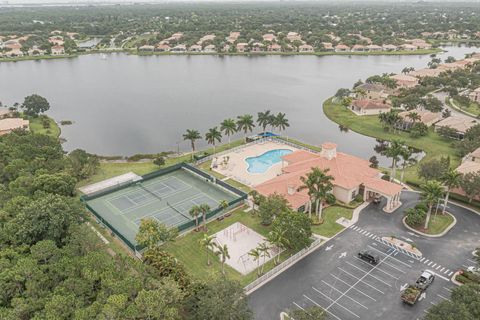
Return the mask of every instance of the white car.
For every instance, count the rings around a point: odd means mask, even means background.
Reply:
[[[480,268],[473,266],[471,266],[467,268],[467,271],[474,273],[478,273],[476,274],[480,273]]]

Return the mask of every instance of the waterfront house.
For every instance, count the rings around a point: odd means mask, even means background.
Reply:
[[[276,36],[275,35],[271,33],[267,33],[267,34],[262,35],[263,41],[272,42],[276,40]]]
[[[349,109],[354,113],[359,116],[370,115],[377,115],[381,113],[390,111],[392,106],[384,100],[376,99],[354,99],[351,104]]]
[[[357,44],[353,46],[352,45],[351,51],[354,52],[364,52],[365,50],[365,46],[363,45]]]
[[[254,52],[261,52],[265,51],[265,45],[263,43],[259,42],[256,42],[252,44],[252,48],[251,51]]]
[[[227,44],[224,45],[222,49],[223,52],[229,52],[231,48],[231,45],[227,43]]]
[[[314,50],[313,46],[306,44],[304,44],[299,46],[299,52],[314,52]]]
[[[381,195],[387,199],[387,204],[384,210],[391,212],[400,206],[400,197],[402,190],[401,185],[381,179],[382,175],[381,171],[370,167],[369,161],[341,152],[337,152],[337,146],[333,143],[324,143],[320,154],[302,150],[298,150],[282,157],[283,165],[282,174],[255,187],[256,191],[265,196],[276,194],[283,196],[294,210],[303,211],[310,200],[307,189],[299,190],[303,184],[300,177],[305,177],[314,167],[323,170],[328,170],[328,175],[334,177],[332,194],[340,201],[348,204],[360,195],[366,202]]]
[[[453,129],[457,132],[450,138],[461,140],[463,140],[465,134],[467,130],[476,125],[480,123],[479,120],[476,120],[469,117],[463,116],[450,116],[440,121],[435,124],[435,131],[442,127],[448,127]]]
[[[397,74],[390,77],[391,79],[395,80],[398,88],[412,88],[419,84],[419,79],[409,75]]]
[[[240,32],[230,32],[229,36],[226,38],[227,42],[230,42],[228,43],[232,44],[239,38],[240,34]]]
[[[429,127],[433,125],[442,119],[442,113],[435,113],[425,110],[415,110],[413,111],[403,111],[398,114],[402,121],[396,125],[396,128],[407,131],[409,131],[415,123],[422,123]],[[410,118],[412,113],[415,113],[419,118],[418,120]]]
[[[390,44],[386,44],[382,46],[382,49],[385,51],[395,51],[399,48],[397,46]]]
[[[286,37],[290,42],[297,41],[302,41],[302,39],[301,35],[300,35],[296,32],[288,32],[288,33]]]
[[[209,53],[214,53],[216,52],[216,48],[215,45],[211,44],[206,46],[205,45],[204,52]]]
[[[281,52],[282,50],[281,46],[275,43],[272,44],[267,47],[267,50],[270,52]]]
[[[53,45],[57,45],[61,46],[65,44],[64,43],[63,37],[59,36],[52,36],[54,37],[49,37],[48,41]]]
[[[207,41],[212,41],[214,40],[216,36],[213,34],[209,34],[207,35],[206,35],[199,39],[200,40],[196,43],[199,45],[203,45],[202,44]]]
[[[356,97],[360,99],[363,98],[376,100],[377,99],[383,100],[387,99],[388,96],[393,93],[393,90],[389,89],[385,86],[381,84],[375,83],[365,83],[357,86],[355,89],[357,92]]]
[[[202,46],[200,45],[193,45],[189,47],[188,51],[191,52],[201,52],[202,50]]]
[[[168,44],[163,43],[159,43],[155,48],[155,51],[160,52],[168,52],[172,49],[171,48]]]
[[[22,129],[25,130],[29,130],[29,120],[25,120],[21,118],[6,118],[1,120],[0,121],[0,135],[8,134],[14,130]]]
[[[51,47],[51,54],[54,55],[64,55],[65,53],[64,47],[60,45],[55,45]]]
[[[173,34],[168,38],[165,40],[172,41],[176,41],[180,40],[183,36],[183,33],[179,32]]]
[[[178,53],[182,53],[186,52],[187,48],[186,50],[186,45],[182,44],[178,44],[180,45],[177,45],[170,50],[171,52]]]
[[[45,54],[45,50],[40,49],[38,46],[34,45],[33,47],[28,50],[28,55],[32,56],[36,56],[43,55]]]
[[[153,52],[155,50],[155,46],[151,45],[143,45],[138,48],[139,51],[148,52]]]
[[[375,52],[382,51],[383,49],[382,47],[377,45],[371,44],[366,46],[366,50],[370,52]]]
[[[335,50],[332,43],[328,42],[322,42],[321,44],[323,48],[324,51],[333,51]]]
[[[236,48],[237,52],[242,53],[246,52],[247,50],[248,52],[248,44],[246,43],[238,43],[236,46]]]
[[[430,77],[436,77],[446,70],[444,70],[437,68],[433,69],[429,68],[422,68],[424,69],[415,70],[408,73],[408,75],[419,78]]]
[[[477,88],[470,92],[468,96],[473,102],[480,103],[480,87]]]
[[[335,52],[348,52],[350,51],[350,47],[346,45],[342,44],[339,44],[335,46]]]
[[[417,47],[411,44],[404,44],[400,45],[400,48],[405,51],[412,51],[417,50]]]

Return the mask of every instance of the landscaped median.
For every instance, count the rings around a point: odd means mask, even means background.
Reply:
[[[425,222],[428,208],[423,204],[419,203],[416,207],[405,210],[405,216],[402,221],[405,227],[410,230],[418,234],[420,234],[426,237],[440,237],[446,234],[456,223],[456,218],[451,214],[447,212],[443,213],[441,212],[437,212],[433,213],[428,224],[428,228],[425,228]]]
[[[426,136],[416,138],[412,138],[409,133],[400,131],[392,132],[385,131],[379,120],[378,116],[374,115],[370,116],[357,116],[340,103],[334,102],[332,97],[324,102],[323,109],[326,116],[331,120],[344,127],[356,132],[373,138],[390,141],[394,139],[400,139],[404,141],[406,145],[418,149],[423,150],[426,154],[422,161],[428,161],[434,159],[439,159],[442,157],[450,157],[452,166],[456,166],[460,163],[460,159],[455,149],[451,147],[451,142],[444,139],[431,129]],[[405,173],[405,181],[419,186],[422,182],[417,173],[418,163],[406,168]]]

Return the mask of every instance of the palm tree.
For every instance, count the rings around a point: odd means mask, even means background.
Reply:
[[[194,219],[195,217],[195,222],[196,230],[198,227],[198,217],[200,213],[200,209],[199,206],[195,205],[190,209],[189,213]]]
[[[203,221],[203,230],[206,231],[206,216],[208,212],[210,212],[211,209],[209,205],[207,204],[201,204],[199,207],[200,212],[202,213]]]
[[[407,166],[412,165],[417,161],[415,157],[412,157],[413,153],[413,150],[405,146],[400,154],[400,156],[402,160],[402,170],[400,180],[403,183],[405,170]]]
[[[195,152],[195,141],[201,139],[201,135],[200,134],[197,130],[187,129],[186,133],[183,135],[183,139],[185,140],[189,140],[191,142],[192,154],[192,160]]]
[[[223,120],[220,126],[220,130],[227,136],[228,136],[228,142],[230,145],[231,139],[231,135],[235,134],[237,131],[237,126],[235,120],[230,118],[228,119]]]
[[[255,248],[256,249],[251,249],[248,253],[253,259],[253,261],[257,261],[257,276],[261,275],[260,274],[260,270],[259,266],[260,260],[260,252]]]
[[[270,110],[266,110],[265,112],[258,112],[257,117],[257,122],[258,126],[262,127],[262,131],[265,132],[268,125],[271,125],[271,120],[272,120],[270,112]]]
[[[462,178],[462,175],[456,171],[452,169],[450,169],[442,176],[441,180],[446,189],[445,199],[443,208],[442,212],[444,215],[447,207],[450,191],[453,188],[455,188],[459,186]]]
[[[403,141],[402,141],[395,139],[391,141],[389,145],[386,149],[384,153],[388,158],[392,158],[392,165],[390,181],[394,180],[396,175],[396,165],[399,158],[405,148]]]
[[[417,121],[421,120],[421,119],[420,115],[416,112],[412,111],[407,114],[407,117],[411,119],[414,124]]]
[[[428,229],[429,224],[431,216],[432,209],[434,204],[438,201],[438,199],[442,197],[443,193],[443,189],[441,185],[438,181],[433,180],[431,181],[427,181],[422,187],[423,190],[422,197],[424,199],[428,206],[428,210],[425,222],[425,227],[423,228]]]
[[[267,236],[267,240],[271,245],[276,247],[280,250],[285,249],[288,242],[287,238],[284,237],[285,231],[281,232],[275,231],[275,230],[270,232]],[[281,250],[274,259],[274,262],[276,266],[280,260]]]
[[[205,138],[208,144],[212,144],[214,149],[213,154],[215,154],[216,144],[216,142],[221,142],[222,135],[220,131],[217,130],[217,127],[216,127],[209,129],[209,131],[205,134]]]
[[[225,215],[225,211],[229,206],[228,201],[224,200],[221,200],[219,203],[219,208],[223,210],[224,212]]]
[[[210,256],[209,251],[213,249],[215,245],[214,239],[215,241],[215,235],[209,236],[206,233],[205,235],[204,233],[203,238],[199,239],[199,243],[206,251],[207,261],[207,265],[208,267],[211,263],[210,262]]]
[[[263,271],[267,257],[270,258],[270,251],[269,253],[270,248],[266,242],[263,242],[257,246],[257,248],[262,258],[263,256],[263,263],[261,269],[261,273],[263,273]]]
[[[285,113],[283,113],[279,112],[275,117],[273,121],[275,125],[275,127],[279,129],[280,132],[284,131],[288,126],[289,128],[289,123]]]
[[[216,254],[220,256],[222,272],[223,275],[225,275],[224,265],[227,259],[230,259],[230,254],[229,256],[228,248],[226,244],[223,244],[223,247],[222,245],[218,245],[216,246],[218,250],[216,253]]]
[[[333,190],[333,186],[332,182],[334,177],[327,174],[329,169],[322,170],[315,166],[310,173],[307,173],[307,177],[301,177],[301,182],[311,180],[308,184],[305,184],[300,187],[299,190],[308,189],[310,194],[312,194],[315,202],[316,208],[316,212],[318,220],[320,221],[322,215],[323,205],[323,201],[327,199],[329,193]]]
[[[253,116],[248,114],[244,114],[246,115],[238,116],[237,119],[237,131],[244,131],[245,141],[246,142],[247,133],[252,131],[255,125],[254,126]]]
[[[309,217],[311,220],[312,206],[314,201],[315,203],[314,193],[315,195],[315,185],[316,181],[315,180],[315,176],[308,174],[307,177],[301,176],[300,179],[303,184],[303,185],[298,188],[298,191],[303,191],[301,190],[307,189],[308,191],[309,201],[307,207],[308,205],[308,211]]]

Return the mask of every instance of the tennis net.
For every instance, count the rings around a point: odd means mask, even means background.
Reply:
[[[161,201],[162,201],[162,198],[152,191],[148,189],[144,186],[142,184],[138,184],[138,186],[155,197]]]
[[[167,201],[168,202],[166,202],[169,207],[173,209],[173,210],[181,215],[186,218],[190,220],[192,218],[188,216],[177,209],[173,206]]]

